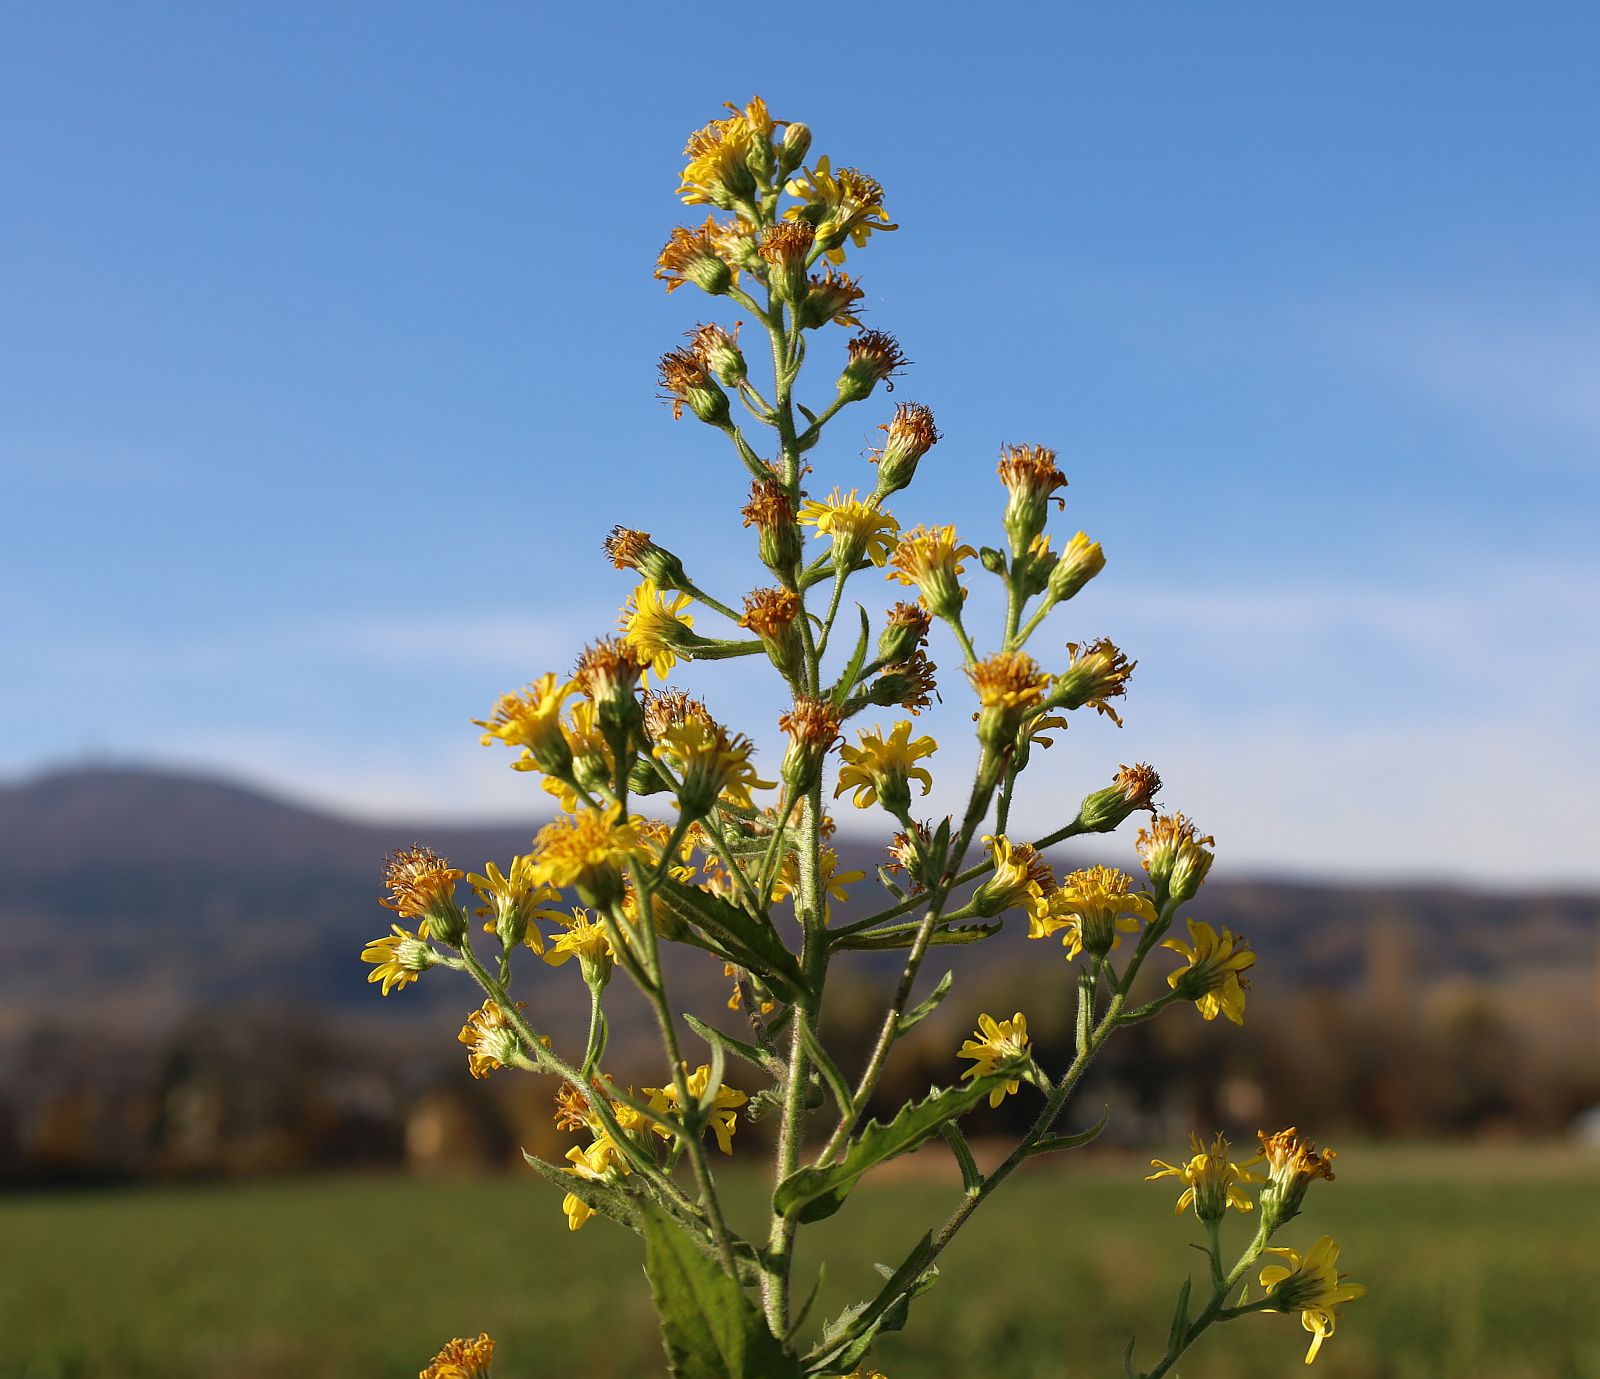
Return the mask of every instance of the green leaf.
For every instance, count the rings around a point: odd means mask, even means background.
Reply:
[[[844,934],[835,942],[839,949],[888,950],[911,947],[915,940],[918,924],[913,922],[879,930],[867,930],[852,934]],[[966,944],[982,941],[1000,932],[1003,927],[1003,920],[936,928],[930,938],[930,945]]]
[[[949,1145],[961,1170],[964,1191],[970,1197],[979,1195],[983,1184],[983,1177],[978,1168],[962,1131],[955,1122],[947,1122],[941,1129],[941,1134]]]
[[[1178,1351],[1189,1323],[1188,1309],[1192,1283],[1192,1279],[1186,1276],[1180,1288],[1167,1343],[1169,1353]]]
[[[665,875],[657,883],[656,895],[680,918],[700,928],[729,960],[758,974],[781,1000],[791,1001],[804,986],[798,963],[769,923],[757,921],[745,911],[726,900],[700,888],[689,886]]]
[[[1026,1152],[1027,1157],[1080,1147],[1089,1143],[1099,1136],[1107,1125],[1109,1117],[1109,1106],[1094,1125],[1082,1131],[1070,1134],[1046,1136],[1035,1142]]]
[[[800,1379],[799,1363],[769,1331],[762,1316],[738,1284],[698,1251],[682,1232],[654,1208],[645,1209],[646,1270],[661,1323],[669,1368],[675,1379]]]
[[[953,971],[947,971],[927,998],[908,1011],[902,1014],[896,1026],[896,1038],[902,1036],[913,1027],[935,1011],[952,987],[954,976]]]
[[[638,1202],[616,1185],[582,1179],[567,1173],[560,1167],[524,1150],[523,1157],[530,1167],[565,1193],[571,1193],[597,1213],[642,1234],[643,1224]]]
[[[810,1375],[837,1374],[857,1366],[880,1333],[902,1330],[908,1317],[910,1302],[933,1286],[940,1274],[936,1267],[922,1265],[933,1242],[931,1230],[923,1236],[898,1269],[892,1271],[880,1264],[875,1267],[888,1277],[885,1285],[870,1303],[857,1303],[847,1308],[825,1328],[822,1341],[807,1357],[806,1373]]]
[[[834,687],[830,697],[834,707],[841,707],[850,696],[861,669],[865,662],[870,634],[869,618],[865,608],[858,604],[861,627],[858,641],[850,661]]]
[[[937,1133],[945,1123],[965,1113],[997,1087],[1015,1076],[1015,1069],[1003,1069],[960,1086],[936,1090],[920,1103],[908,1103],[886,1124],[871,1120],[847,1145],[842,1160],[828,1166],[802,1168],[781,1181],[774,1195],[774,1210],[805,1223],[824,1219],[836,1212],[861,1176],[876,1165],[921,1146]]]

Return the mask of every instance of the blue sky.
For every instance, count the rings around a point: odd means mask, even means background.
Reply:
[[[900,229],[857,257],[873,325],[896,332],[915,363],[896,395],[932,404],[945,437],[896,511],[905,522],[957,517],[965,537],[996,539],[1000,442],[1051,443],[1072,480],[1065,523],[1103,540],[1110,566],[1037,644],[1047,659],[1066,637],[1109,633],[1140,660],[1122,730],[1078,724],[1020,807],[1043,829],[1123,760],[1151,759],[1238,869],[1600,883],[1600,853],[1573,815],[1600,770],[1600,129],[1591,80],[1600,11],[1568,4],[862,6],[767,56],[777,25],[719,37],[716,9],[358,4],[36,6],[10,13],[1,50],[0,453],[8,537],[0,550],[0,771],[15,777],[70,761],[167,762],[213,768],[368,815],[505,816],[527,811],[529,783],[477,742],[466,720],[603,629],[629,588],[597,551],[613,521],[650,529],[732,602],[758,575],[736,516],[745,482],[718,438],[655,400],[654,360],[711,306],[650,281],[655,250],[687,212],[673,197],[684,135],[759,90],[779,115],[811,124],[819,151],[878,175]],[[844,415],[815,457],[814,491],[871,481],[861,455],[891,402],[880,396]],[[776,699],[696,671],[714,707],[770,744]],[[935,730],[953,784],[967,699],[954,676]]]

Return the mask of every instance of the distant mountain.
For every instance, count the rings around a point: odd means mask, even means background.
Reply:
[[[365,941],[386,931],[389,915],[377,905],[385,854],[421,840],[470,870],[525,849],[542,819],[532,814],[522,825],[359,824],[224,781],[151,770],[59,771],[0,791],[0,1031],[65,1016],[146,1024],[229,1002],[291,1001],[313,1010],[372,1013],[379,1007],[357,954]],[[1593,995],[1600,896],[1569,893],[1494,894],[1430,886],[1345,885],[1226,877],[1225,857],[1194,913],[1248,934],[1275,983],[1339,986],[1459,977],[1498,981],[1534,975],[1558,988]],[[1022,956],[1025,941],[1011,931],[960,956],[975,977]],[[460,988],[425,982],[405,993],[406,1002],[464,1004]],[[872,872],[882,853],[841,836],[842,863]],[[892,970],[899,957],[874,954],[866,967]],[[867,882],[846,914],[871,901],[877,887]],[[1075,866],[1093,858],[1086,851],[1063,858]]]

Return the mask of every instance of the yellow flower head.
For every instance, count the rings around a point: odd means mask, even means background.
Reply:
[[[1262,1159],[1269,1168],[1269,1186],[1262,1191],[1263,1210],[1279,1225],[1295,1215],[1311,1182],[1318,1177],[1333,1181],[1335,1176],[1332,1167],[1336,1152],[1330,1148],[1318,1153],[1313,1141],[1299,1135],[1295,1126],[1270,1135],[1258,1131]]]
[[[512,769],[557,772],[564,770],[570,758],[561,728],[561,716],[565,702],[574,692],[576,686],[570,681],[562,682],[553,672],[531,683],[526,691],[502,695],[488,720],[471,720],[486,730],[480,739],[484,746],[496,741],[523,749]]]
[[[970,903],[974,913],[988,918],[1020,906],[1033,915],[1057,886],[1050,866],[1031,844],[1013,842],[1004,835],[988,835],[982,840],[990,846],[993,874],[975,890]]]
[[[864,557],[880,568],[887,559],[899,529],[896,518],[878,508],[877,498],[859,499],[854,488],[845,497],[837,487],[826,501],[808,500],[802,505],[799,522],[814,527],[818,535],[831,537],[833,563],[836,571],[851,571]]]
[[[687,644],[694,624],[693,616],[682,612],[692,601],[687,594],[672,595],[662,591],[647,579],[630,595],[619,616],[619,626],[625,640],[645,668],[641,683],[647,685],[652,671],[658,679],[664,679]]]
[[[1025,717],[1042,702],[1049,679],[1033,658],[1021,652],[1001,651],[967,668],[967,673],[979,700],[980,710],[976,716],[979,742],[999,752],[1012,745]]]
[[[1211,835],[1200,836],[1196,826],[1181,813],[1155,818],[1148,828],[1140,828],[1135,842],[1144,868],[1159,891],[1164,888],[1168,896],[1181,902],[1193,897],[1205,880],[1215,856],[1205,849],[1216,844]]]
[[[503,1008],[492,1000],[487,1000],[470,1017],[458,1034],[458,1041],[468,1047],[469,1072],[476,1079],[486,1078],[492,1071],[515,1061],[520,1049],[520,1042],[516,1028]],[[525,1008],[525,1003],[518,1003],[518,1009]]]
[[[1186,1186],[1176,1203],[1175,1214],[1180,1214],[1192,1204],[1200,1221],[1220,1220],[1230,1206],[1241,1212],[1254,1211],[1254,1204],[1240,1186],[1261,1180],[1231,1160],[1229,1141],[1219,1132],[1208,1147],[1191,1131],[1190,1138],[1192,1156],[1185,1164],[1175,1166],[1159,1160],[1152,1160],[1152,1166],[1161,1171],[1146,1177],[1147,1182],[1175,1176]]]
[[[560,817],[541,829],[534,842],[534,880],[558,888],[577,887],[591,905],[603,905],[620,895],[621,871],[631,854],[640,844],[634,823],[621,820],[620,806],[612,805],[602,813],[586,808],[571,816]]]
[[[1267,1251],[1288,1261],[1288,1266],[1273,1264],[1262,1268],[1259,1278],[1260,1285],[1268,1290],[1273,1310],[1284,1312],[1300,1311],[1303,1328],[1313,1336],[1304,1362],[1308,1365],[1313,1362],[1322,1344],[1335,1330],[1338,1306],[1364,1296],[1367,1290],[1364,1285],[1347,1282],[1349,1275],[1337,1271],[1339,1247],[1330,1236],[1322,1236],[1303,1257],[1291,1248],[1269,1247]]]
[[[592,1182],[610,1182],[631,1172],[631,1166],[614,1141],[607,1135],[601,1134],[587,1147],[571,1146],[565,1155],[570,1165],[561,1171],[582,1180]],[[563,1202],[563,1210],[570,1231],[578,1231],[595,1212],[575,1194],[568,1193]]]
[[[831,916],[831,901],[846,902],[849,897],[848,887],[865,879],[865,872],[859,869],[839,870],[840,862],[836,849],[825,846],[820,849],[819,870],[819,888],[824,896],[824,924]],[[791,851],[785,853],[774,881],[773,896],[775,903],[793,895],[799,890],[799,873],[796,855]]]
[[[1186,922],[1193,943],[1173,938],[1164,939],[1161,946],[1177,951],[1185,957],[1188,965],[1171,973],[1168,978],[1169,986],[1187,999],[1193,1000],[1205,1020],[1213,1020],[1220,1011],[1233,1023],[1242,1025],[1247,981],[1241,974],[1255,964],[1256,955],[1243,940],[1225,928],[1220,935],[1206,922],[1191,919]]]
[[[543,938],[536,925],[539,920],[560,921],[560,912],[552,907],[561,899],[554,889],[533,880],[534,863],[532,856],[520,855],[513,859],[509,874],[502,873],[493,861],[486,863],[483,874],[469,874],[467,880],[484,904],[473,912],[484,921],[484,932],[498,934],[507,949],[523,941],[537,953],[543,953]]]
[[[834,264],[843,263],[845,256],[843,244],[847,238],[858,247],[864,246],[873,231],[893,231],[899,227],[890,222],[883,208],[883,188],[876,180],[852,168],[842,168],[834,172],[826,155],[815,166],[789,182],[784,190],[806,204],[789,208],[785,214],[792,218],[803,218],[815,226],[817,244]]]
[[[1115,868],[1097,865],[1069,873],[1057,890],[1030,915],[1029,938],[1044,938],[1059,932],[1069,960],[1086,950],[1093,956],[1102,957],[1119,946],[1119,934],[1137,932],[1141,922],[1154,922],[1158,915],[1148,896],[1131,891],[1133,877]]]
[[[731,1156],[733,1136],[737,1127],[737,1110],[748,1102],[747,1093],[720,1083],[714,1095],[709,1121],[721,1152]],[[675,1083],[669,1083],[665,1088],[642,1088],[653,1110],[680,1118],[683,1109]],[[704,1098],[709,1086],[710,1066],[704,1063],[691,1074],[683,1063],[688,1093],[697,1103]],[[663,1138],[670,1138],[673,1132],[658,1122],[651,1127]]]
[[[890,557],[887,578],[918,589],[921,603],[934,615],[949,618],[958,613],[967,594],[958,581],[964,571],[963,559],[977,555],[973,547],[959,543],[953,524],[934,527],[920,526],[902,534]]]
[[[1073,597],[1084,585],[1105,567],[1105,558],[1101,544],[1091,541],[1082,530],[1076,533],[1051,569],[1047,581],[1050,603],[1063,602]]]
[[[835,798],[854,788],[853,802],[857,808],[868,808],[882,797],[886,808],[901,815],[910,806],[910,780],[921,782],[925,796],[931,790],[932,778],[928,769],[914,765],[919,759],[932,755],[937,749],[936,740],[926,735],[912,741],[910,720],[900,720],[885,739],[880,728],[859,731],[860,747],[843,746],[840,755],[846,764],[840,769]]]
[[[609,746],[599,724],[599,717],[595,704],[586,698],[581,698],[569,708],[562,726],[572,760],[571,775],[577,786],[591,791],[611,783],[613,769]],[[543,789],[557,798],[569,814],[578,808],[578,792],[575,785],[560,777],[548,776],[542,782]]]
[[[773,587],[754,590],[744,596],[744,614],[739,620],[739,625],[755,632],[765,640],[781,639],[795,623],[801,612],[801,599],[793,590]]]
[[[495,1343],[486,1333],[481,1333],[476,1340],[452,1339],[435,1357],[426,1369],[419,1373],[419,1379],[490,1379],[491,1366]]]
[[[400,989],[418,980],[420,973],[438,960],[433,949],[416,935],[396,925],[391,925],[392,933],[372,941],[362,951],[361,960],[376,965],[368,977],[368,983],[382,983],[381,994],[386,997],[391,990]]]
[[[684,151],[687,161],[677,193],[686,204],[710,204],[726,209],[755,192],[758,184],[747,163],[759,133],[741,112],[726,119],[713,121],[690,136]]]
[[[614,958],[614,952],[605,926],[581,907],[573,907],[570,918],[562,921],[563,929],[553,935],[543,961],[553,966],[559,966],[575,956],[587,975],[592,972],[598,975],[608,974]]]
[[[962,1074],[962,1079],[984,1077],[1029,1057],[1030,1042],[1023,1013],[1017,1012],[1009,1020],[997,1021],[986,1013],[980,1015],[977,1030],[958,1048],[957,1057],[974,1059],[974,1064]],[[1020,1081],[1011,1079],[992,1090],[989,1097],[989,1105],[996,1108],[1006,1096],[1019,1091]]]
[[[777,782],[760,780],[749,758],[754,746],[747,736],[730,733],[720,725],[690,717],[683,722],[665,727],[656,737],[653,756],[666,760],[677,770],[681,783],[677,794],[684,812],[698,818],[722,797],[740,808],[752,808],[751,789],[771,789]]]
[[[1101,638],[1091,643],[1066,643],[1070,658],[1068,669],[1056,680],[1050,696],[1051,703],[1074,709],[1087,705],[1110,718],[1121,727],[1122,719],[1107,701],[1125,694],[1127,682],[1137,663],[1130,661],[1109,639]]]
[[[708,217],[703,225],[695,229],[682,226],[676,227],[658,256],[654,277],[666,283],[669,294],[687,282],[692,282],[713,296],[725,293],[738,277],[737,266],[725,259],[720,251],[719,228],[713,217]]]
[[[432,851],[419,845],[392,854],[386,865],[386,883],[391,893],[379,902],[404,918],[418,919],[421,938],[436,937],[452,944],[459,941],[465,920],[454,899],[456,884],[465,874]]]

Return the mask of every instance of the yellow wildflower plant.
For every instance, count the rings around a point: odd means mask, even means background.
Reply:
[[[973,1065],[962,1073],[962,1080],[991,1075],[1029,1056],[1030,1043],[1025,1016],[1018,1011],[1011,1018],[998,1021],[986,1013],[980,1014],[977,1029],[957,1050],[957,1057],[974,1060]],[[999,1106],[1005,1096],[1016,1093],[1020,1087],[1020,1080],[1012,1079],[991,1090],[988,1101],[991,1108]]]
[[[931,736],[909,737],[913,726],[909,720],[899,720],[885,737],[881,728],[860,731],[858,747],[842,746],[840,754],[844,763],[839,772],[835,798],[853,789],[853,803],[858,808],[868,808],[882,797],[886,808],[902,814],[910,803],[910,781],[920,782],[925,796],[932,788],[932,774],[915,763],[937,751],[937,743]]]
[[[1308,1366],[1314,1361],[1323,1343],[1335,1330],[1339,1306],[1364,1296],[1367,1290],[1364,1285],[1347,1281],[1350,1276],[1337,1270],[1340,1248],[1331,1236],[1323,1236],[1303,1255],[1290,1247],[1268,1247],[1267,1252],[1286,1260],[1288,1264],[1271,1264],[1260,1270],[1259,1283],[1268,1293],[1267,1301],[1273,1311],[1300,1312],[1302,1325],[1313,1336],[1304,1360]]]
[[[1241,975],[1256,962],[1256,955],[1242,939],[1225,928],[1220,934],[1207,922],[1191,919],[1187,921],[1190,943],[1174,938],[1163,939],[1160,944],[1185,956],[1188,965],[1171,973],[1167,979],[1170,987],[1185,998],[1193,1000],[1204,1020],[1213,1020],[1220,1013],[1236,1024],[1243,1024],[1247,980]]]
[[[1219,1220],[1230,1206],[1240,1212],[1252,1212],[1256,1205],[1242,1187],[1260,1180],[1247,1169],[1232,1161],[1229,1141],[1219,1131],[1209,1145],[1203,1143],[1197,1134],[1190,1132],[1191,1158],[1180,1166],[1159,1160],[1152,1160],[1152,1166],[1160,1171],[1146,1176],[1146,1182],[1171,1177],[1179,1179],[1184,1185],[1173,1214],[1180,1215],[1192,1205],[1201,1221]]]
[[[1255,953],[1231,931],[1179,918],[1210,872],[1215,842],[1182,813],[1157,813],[1158,772],[1143,762],[1068,789],[1069,761],[1023,780],[1079,712],[1121,720],[1135,662],[1110,638],[1066,642],[1043,623],[1106,569],[1102,546],[1063,518],[1068,476],[1049,443],[1003,445],[994,482],[950,466],[960,505],[924,508],[907,531],[893,513],[942,440],[930,405],[888,397],[912,365],[895,333],[863,321],[863,259],[894,244],[883,188],[753,97],[719,110],[687,139],[676,195],[697,210],[644,265],[673,302],[699,301],[658,356],[660,402],[725,456],[726,472],[696,471],[694,518],[676,533],[638,515],[669,510],[647,464],[618,461],[589,487],[589,501],[637,510],[543,512],[544,522],[601,531],[596,578],[616,581],[617,622],[576,648],[568,675],[527,667],[473,731],[539,780],[532,842],[468,875],[420,844],[388,859],[384,902],[396,922],[361,950],[370,983],[391,994],[437,965],[474,984],[476,1006],[457,1035],[471,1077],[533,1073],[554,1083],[556,1125],[578,1136],[563,1158],[524,1157],[559,1192],[570,1232],[598,1218],[641,1234],[673,1374],[733,1379],[695,1340],[712,1327],[740,1354],[739,1372],[882,1379],[871,1353],[887,1323],[913,1325],[947,1244],[1029,1158],[1071,1151],[1097,1132],[1068,1133],[1108,1041],[1184,1002],[1238,1024]],[[1352,1289],[1334,1271],[1332,1242],[1270,1268],[1269,1297],[1245,1302],[1238,1290],[1334,1157],[1291,1130],[1261,1136],[1261,1159],[1241,1163],[1220,1133],[1179,1163],[1151,1162],[1205,1226],[1211,1295],[1185,1284],[1164,1352],[1130,1376],[1165,1379],[1203,1332],[1273,1309],[1299,1311],[1319,1346]],[[809,1230],[890,1157],[938,1141],[954,1154],[965,1190],[945,1217],[918,1224],[881,1284],[826,1329],[806,1323],[793,1264]],[[1013,912],[1081,964],[1042,964],[1032,979],[1059,985],[1048,1023],[982,1014],[939,1085],[906,1098],[945,1000],[972,946],[993,940]],[[763,1210],[728,1215],[724,1160],[742,1118],[763,1123],[740,1154],[765,1156]],[[1087,862],[1058,881],[1046,850],[1095,847],[1141,812],[1140,873]],[[841,798],[888,813],[882,866],[856,866],[827,808]],[[917,733],[913,719],[957,687],[954,664],[971,685],[971,737]],[[492,1346],[485,1337],[442,1350],[425,1379],[485,1379]],[[747,732],[710,714],[700,686],[719,675],[767,716]],[[1025,1130],[989,1113],[1027,1081],[1040,1095]],[[965,1138],[973,1116],[985,1134],[1013,1136],[986,1176]],[[671,1076],[634,1095],[647,1028]],[[1221,1253],[1231,1211],[1259,1227],[1236,1262]],[[769,781],[758,772],[752,744],[772,736],[782,755]],[[578,574],[556,596],[582,608],[594,593]],[[1183,958],[1163,985],[1144,968],[1167,951]],[[913,796],[939,801],[939,817],[913,819]],[[507,1268],[518,1268],[513,1235],[497,1224]],[[549,971],[576,962],[584,989]]]
[[[419,1375],[419,1379],[491,1379],[491,1365],[496,1343],[484,1332],[474,1340],[458,1338],[450,1340]]]

